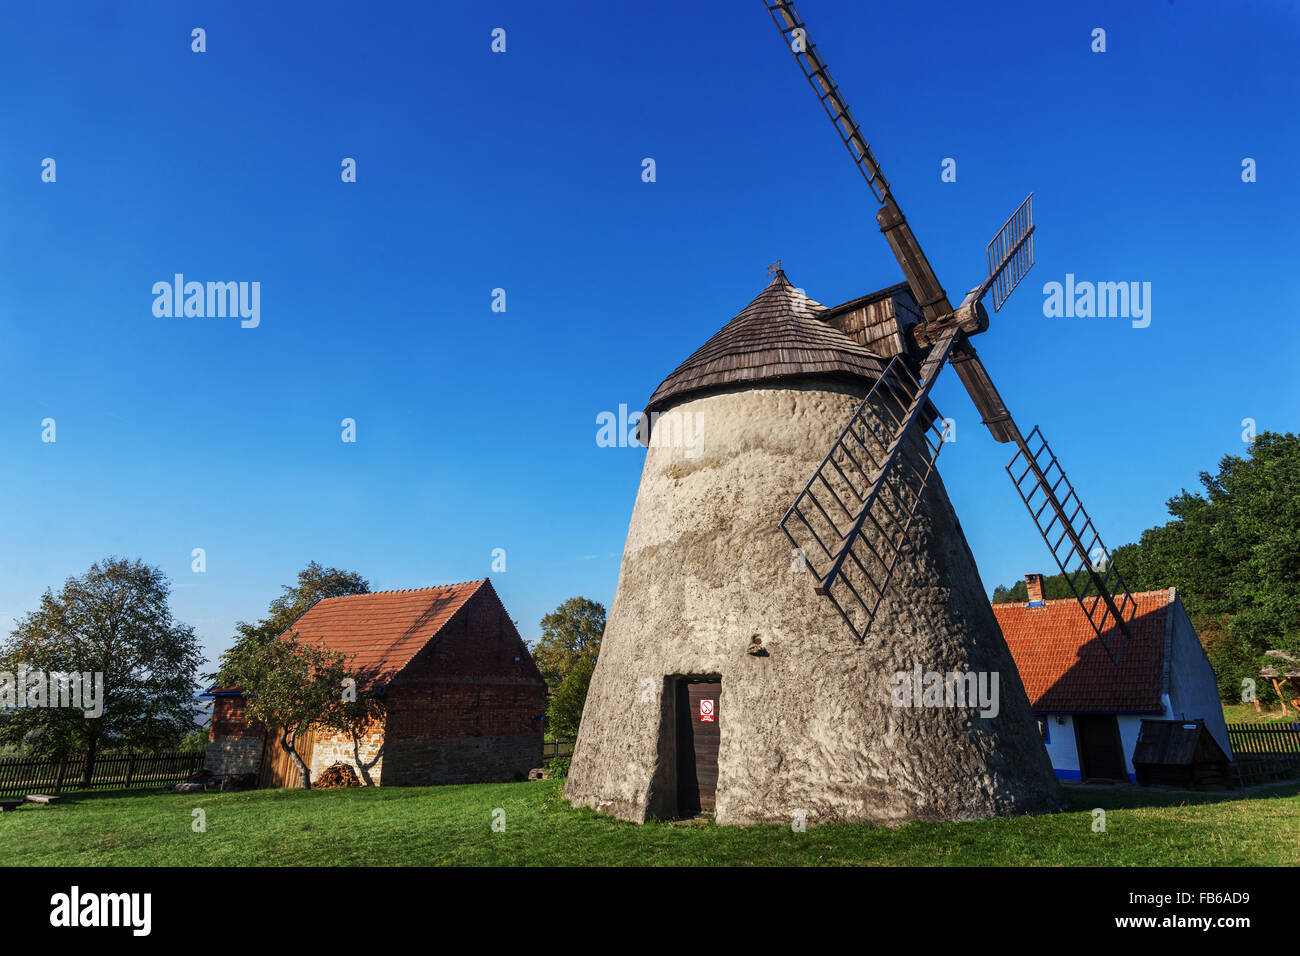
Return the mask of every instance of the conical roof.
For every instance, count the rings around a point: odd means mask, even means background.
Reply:
[[[808,376],[843,376],[871,383],[877,379],[886,363],[876,354],[820,319],[827,309],[792,286],[782,270],[778,272],[758,296],[661,383],[647,403],[646,412],[657,411],[688,394],[714,388]]]

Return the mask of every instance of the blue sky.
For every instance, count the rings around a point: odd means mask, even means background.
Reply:
[[[572,594],[610,602],[645,451],[596,445],[597,414],[642,405],[657,383],[761,290],[773,258],[816,300],[836,304],[902,278],[874,224],[874,204],[759,1],[670,7],[625,3],[412,5],[201,3],[7,5],[0,15],[0,78],[6,91],[0,166],[0,614],[6,628],[50,587],[109,553],[143,557],[175,581],[174,609],[215,653],[311,559],[362,571],[377,588],[415,587],[488,576],[493,548],[506,549],[507,570],[492,579],[530,641],[542,615]],[[1112,548],[1165,519],[1164,501],[1241,444],[1243,417],[1265,429],[1296,430],[1298,325],[1300,14],[1294,3],[867,4],[804,0],[801,12],[945,286],[955,298],[983,277],[984,243],[1030,189],[1036,194],[1038,264],[976,345],[1020,425],[1042,425]],[[989,590],[1051,560],[1002,470],[1010,454],[985,433],[953,373],[936,385],[935,402],[959,426],[939,465]],[[261,282],[261,325],[244,330],[237,319],[155,318],[151,286],[179,272],[193,280]],[[1044,317],[1042,285],[1065,278],[1152,283],[1152,323]],[[357,159],[357,183],[340,182],[342,158]],[[207,53],[191,52],[191,28],[207,30]],[[1242,158],[1257,160],[1258,182],[1241,182]],[[356,419],[357,442],[341,442],[341,419]],[[1090,52],[1093,28],[1106,29],[1107,52]],[[190,572],[194,547],[206,549],[207,572]],[[43,158],[56,159],[57,182],[41,182]],[[43,418],[55,418],[57,442],[41,442]],[[490,52],[495,27],[506,29],[506,53]],[[506,289],[506,313],[491,311],[492,289]],[[946,157],[957,160],[957,182],[940,182]],[[644,157],[656,160],[657,182],[641,182]]]

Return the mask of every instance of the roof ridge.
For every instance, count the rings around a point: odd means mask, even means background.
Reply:
[[[1143,591],[1132,591],[1128,592],[1131,597],[1161,595],[1168,597],[1172,588],[1157,588]],[[1027,607],[1032,602],[1024,601],[1016,601],[1014,602],[991,602],[992,607]],[[1037,604],[1046,605],[1060,603],[1073,602],[1077,603],[1077,599],[1072,596],[1059,598],[1045,599]]]
[[[451,588],[459,588],[474,584],[480,585],[490,580],[486,576],[485,578],[439,585],[434,585],[416,588],[389,589],[352,593],[354,594],[338,595],[322,598],[318,601],[338,600],[356,597],[401,593],[415,593],[425,591],[439,590]]]
[[[384,686],[400,674],[419,653],[487,587],[490,594],[496,594],[488,577],[469,581],[418,588],[395,589],[336,596],[340,599],[368,597],[416,597],[416,601],[379,601],[351,609],[331,606],[336,598],[319,599],[279,636],[295,633],[308,642],[350,656],[370,687]]]

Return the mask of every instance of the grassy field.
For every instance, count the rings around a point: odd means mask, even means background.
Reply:
[[[1279,704],[1275,703],[1270,705],[1261,705],[1262,710],[1257,712],[1253,704],[1223,704],[1224,719],[1228,723],[1269,723],[1276,722],[1283,723],[1300,722],[1300,716],[1292,706],[1288,704],[1286,715],[1282,714]]]
[[[709,822],[624,824],[567,806],[555,780],[531,783],[316,791],[258,791],[239,793],[74,795],[52,808],[29,805],[0,816],[0,865],[703,865],[1297,865],[1300,861],[1300,783],[1248,794],[1198,794],[1068,786],[1071,810],[1046,816],[961,823],[914,823],[894,829],[864,825],[815,826],[800,834],[786,826],[720,827]],[[1092,832],[1094,807],[1106,809],[1106,833]],[[206,832],[193,832],[194,810],[204,810]],[[504,811],[504,830],[493,832],[493,814]]]

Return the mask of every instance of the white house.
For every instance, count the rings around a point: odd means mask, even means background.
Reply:
[[[994,610],[1038,721],[1054,769],[1060,780],[1103,779],[1136,780],[1132,757],[1143,717],[1188,720],[1203,718],[1207,729],[1231,760],[1232,753],[1213,671],[1175,589],[1134,593],[1138,608],[1130,625],[1132,637],[1125,645],[1118,666],[1112,663],[1078,601],[1072,598],[1046,601],[1042,599],[1042,575],[1028,574],[1029,603],[994,604]]]

